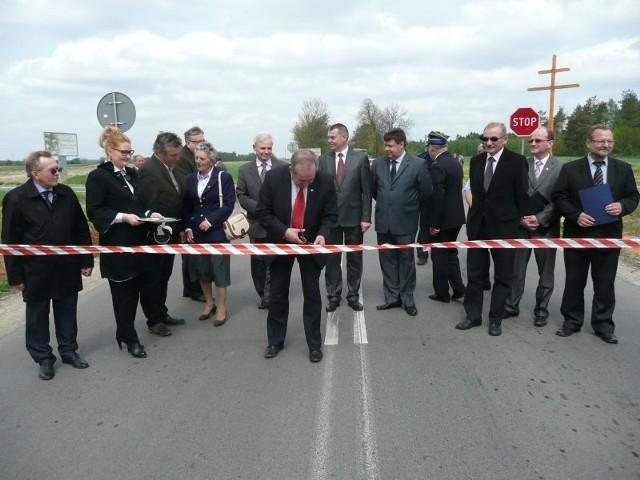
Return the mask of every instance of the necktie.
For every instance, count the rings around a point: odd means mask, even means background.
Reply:
[[[597,162],[594,161],[594,166],[595,164],[596,168],[593,179],[593,182],[595,186],[603,184],[603,173],[601,168],[604,162],[603,161]]]
[[[172,168],[169,168],[169,174],[173,184],[175,188],[179,193],[180,190],[177,181]]]
[[[542,162],[541,160],[537,160],[535,166],[536,164],[535,172],[534,170],[535,178],[538,179],[541,173],[542,169]]]
[[[303,229],[304,215],[305,205],[304,192],[302,188],[300,188],[296,197],[294,203],[291,220],[291,228]]]
[[[390,173],[390,177],[391,181],[393,181],[395,177],[397,172],[396,169],[397,164],[397,160],[392,160],[392,165]]]
[[[343,181],[344,167],[344,161],[343,157],[344,157],[342,153],[338,154],[339,159],[337,167],[336,176],[336,180],[339,186],[342,182]]]
[[[266,174],[266,169],[267,165],[264,161],[261,165],[260,178],[261,182],[263,182]]]
[[[483,184],[485,191],[488,191],[492,178],[493,174],[493,162],[495,162],[495,158],[491,156],[489,158],[488,156],[486,168],[484,174],[484,180]]]
[[[41,192],[41,194],[48,204],[51,205],[52,203],[52,197],[53,191],[51,190],[45,190]]]

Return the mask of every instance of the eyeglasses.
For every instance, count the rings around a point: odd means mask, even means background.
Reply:
[[[123,150],[117,149],[112,147],[111,149],[117,151],[126,156],[130,156],[134,154],[135,150]]]
[[[588,139],[592,142],[602,146],[607,145],[614,145],[614,141],[612,140],[598,140]]]
[[[46,172],[47,170],[50,174],[54,175],[57,173],[62,172],[63,168],[61,167],[55,167],[45,170]],[[44,170],[39,170],[42,171]]]
[[[481,136],[479,137],[482,142],[484,143],[488,141],[494,142],[494,143],[501,139],[505,137],[507,135],[503,135],[499,137],[491,137]]]
[[[532,138],[528,140],[528,143],[533,144],[531,143],[536,143],[536,144],[547,141],[551,141],[552,140],[544,139],[534,139]]]

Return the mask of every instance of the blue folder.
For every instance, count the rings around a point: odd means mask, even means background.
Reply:
[[[619,217],[607,214],[604,208],[609,204],[613,203],[613,199],[611,189],[608,184],[603,184],[591,187],[578,191],[579,194],[583,211],[595,219],[594,226],[600,225],[617,221]]]

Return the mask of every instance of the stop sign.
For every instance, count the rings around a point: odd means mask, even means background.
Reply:
[[[530,136],[540,125],[540,117],[531,107],[520,107],[510,117],[510,129],[518,136]]]

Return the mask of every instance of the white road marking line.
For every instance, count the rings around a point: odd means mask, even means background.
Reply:
[[[339,340],[339,317],[338,310],[328,313],[326,323],[325,336],[324,345],[337,345]]]
[[[358,312],[354,312],[353,326],[353,330],[354,344],[362,345],[368,343],[367,332],[365,320],[364,311],[360,311]]]
[[[334,356],[325,352],[324,361],[319,365],[323,370],[323,377],[317,404],[317,411],[315,425],[315,435],[314,454],[311,461],[309,478],[313,480],[324,480],[328,478],[327,465],[329,454],[329,445],[331,425],[331,412],[332,390],[334,383],[333,379],[334,365]]]
[[[378,480],[379,476],[378,457],[374,415],[372,405],[372,395],[369,378],[367,349],[366,345],[359,345],[360,367],[360,381],[361,385],[360,406],[360,478],[368,480]]]

